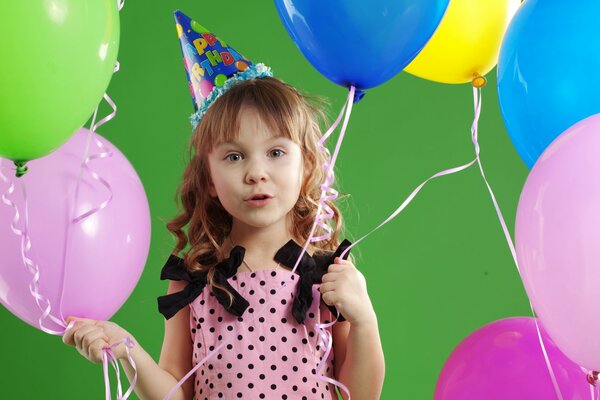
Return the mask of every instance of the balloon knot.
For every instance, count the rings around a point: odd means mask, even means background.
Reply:
[[[475,74],[472,80],[472,85],[476,88],[482,88],[487,84],[487,80],[485,77],[478,74]]]
[[[28,170],[28,168],[26,165],[27,161],[15,161],[14,163],[16,167],[16,177],[19,178],[23,176]]]
[[[596,371],[590,371],[587,376],[587,380],[589,384],[595,387],[597,383],[599,378],[600,372]]]
[[[356,89],[354,96],[353,103],[355,104],[359,102],[365,96],[365,92],[359,89]]]

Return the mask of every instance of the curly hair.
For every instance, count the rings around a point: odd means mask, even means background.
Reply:
[[[176,194],[176,201],[181,201],[177,215],[167,223],[167,229],[178,239],[172,254],[177,255],[189,245],[184,254],[184,263],[190,272],[202,271],[207,273],[208,286],[225,290],[213,281],[215,265],[225,257],[221,248],[232,228],[232,218],[223,207],[218,199],[209,195],[211,179],[208,161],[208,155],[214,147],[221,143],[236,140],[239,133],[239,112],[244,107],[251,107],[271,130],[280,134],[296,143],[302,151],[304,174],[299,197],[295,205],[288,215],[294,240],[303,244],[307,240],[316,216],[325,172],[321,166],[326,160],[326,155],[318,149],[318,142],[321,137],[320,125],[326,121],[323,111],[323,101],[307,97],[291,86],[278,79],[269,77],[245,81],[235,85],[215,101],[207,111],[193,133],[190,143],[190,159]],[[308,251],[321,253],[333,250],[339,245],[338,236],[343,226],[342,216],[335,205],[328,200],[327,204],[333,212],[332,225],[333,230],[330,239],[310,244]],[[314,235],[319,236],[326,233],[322,227],[317,226]]]

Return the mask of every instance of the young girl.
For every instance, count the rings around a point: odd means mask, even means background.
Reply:
[[[337,399],[334,379],[348,388],[354,400],[379,399],[384,375],[384,363],[376,316],[367,293],[365,279],[350,261],[338,257],[350,242],[337,242],[342,219],[335,205],[331,203],[335,228],[329,239],[311,244],[293,275],[292,270],[310,233],[316,215],[323,177],[324,155],[318,149],[320,113],[297,90],[275,78],[265,77],[251,79],[235,84],[209,107],[196,128],[191,143],[193,153],[179,190],[183,210],[166,226],[179,239],[160,276],[170,280],[168,294],[159,298],[159,309],[166,316],[164,341],[158,365],[136,341],[131,351],[138,375],[135,391],[141,399],[163,399],[184,375],[208,355],[209,359],[173,394],[172,399]],[[74,326],[63,338],[92,362],[101,363],[101,348],[133,335],[111,322],[77,319]],[[333,321],[339,311],[338,322],[332,326],[333,348],[321,371],[316,370],[327,350],[320,343],[316,325]],[[114,350],[131,381],[134,372],[122,345]],[[318,227],[314,236],[325,234],[324,229]],[[187,247],[182,258],[176,257]]]

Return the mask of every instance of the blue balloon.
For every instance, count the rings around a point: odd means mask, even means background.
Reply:
[[[600,0],[526,0],[511,22],[503,42],[499,58],[497,73],[498,91],[500,106],[505,125],[513,143],[524,162],[531,168],[547,146],[565,130],[582,119],[600,112]]]
[[[277,10],[288,32],[304,55],[319,72],[334,83],[346,87],[353,85],[359,90],[369,89],[385,82],[404,69],[421,50],[430,38],[439,24],[450,0],[274,0]]]

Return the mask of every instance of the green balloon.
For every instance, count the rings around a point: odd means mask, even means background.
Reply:
[[[117,56],[120,32],[119,17],[116,0],[27,0],[5,2],[0,13],[0,112],[0,156],[17,161],[31,160],[45,155],[59,147],[86,122],[101,99],[111,79]]]

